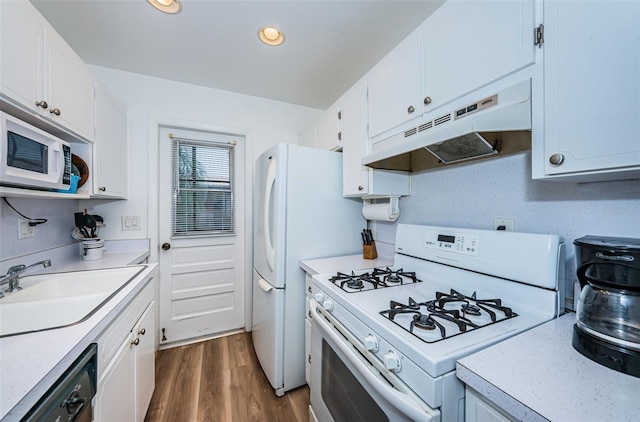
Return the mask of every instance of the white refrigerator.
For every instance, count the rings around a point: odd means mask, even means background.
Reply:
[[[252,339],[258,359],[264,372],[277,395],[281,396],[287,391],[305,384],[305,272],[298,266],[301,260],[362,253],[361,231],[367,224],[362,215],[362,202],[358,199],[347,199],[342,196],[342,153],[278,143],[257,159],[255,167],[253,212],[254,220],[254,234],[253,255],[254,262]]]

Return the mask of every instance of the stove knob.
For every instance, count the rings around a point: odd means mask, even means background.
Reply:
[[[390,350],[383,356],[383,360],[384,364],[387,369],[397,373],[401,370],[401,362],[399,357],[395,351]]]
[[[373,334],[368,334],[364,339],[364,346],[366,350],[373,352],[377,352],[379,348],[378,340],[376,336]]]
[[[324,300],[324,294],[321,292],[317,292],[314,296],[315,300],[319,303],[322,303]]]
[[[330,312],[333,311],[333,301],[330,299],[332,298],[326,298],[322,304],[322,305],[325,310]]]

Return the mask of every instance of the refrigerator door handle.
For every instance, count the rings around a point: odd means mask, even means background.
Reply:
[[[258,283],[259,286],[264,292],[269,293],[270,291],[274,289],[274,288],[272,285],[262,278],[259,278]]]
[[[272,208],[271,205],[273,193],[275,188],[276,176],[276,159],[274,156],[270,161],[267,173],[265,191],[265,198],[263,214],[264,237],[266,261],[269,268],[272,272],[274,270],[275,250],[271,238],[272,234],[271,232],[272,228],[270,223],[272,221],[270,213]]]

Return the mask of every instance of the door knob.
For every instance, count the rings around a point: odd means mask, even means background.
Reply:
[[[164,250],[169,250],[171,247],[170,243],[163,243],[161,247]]]
[[[55,114],[53,115],[59,116],[61,115],[61,111],[57,108],[53,108],[55,109],[50,110],[50,113]]]
[[[429,105],[432,101],[430,97],[428,96],[424,98],[423,102],[425,105]]]
[[[41,101],[37,101],[35,104],[40,107],[44,109],[47,109],[48,107],[48,103],[46,101],[42,100]]]
[[[408,113],[410,114],[414,112],[415,112],[415,107],[413,106],[409,106],[407,110]]]

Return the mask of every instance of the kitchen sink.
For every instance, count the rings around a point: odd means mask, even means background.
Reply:
[[[83,321],[88,318],[146,268],[146,266],[131,266],[118,268],[37,275],[20,277],[21,290],[11,293],[0,299],[0,337],[58,328],[75,324]]]

